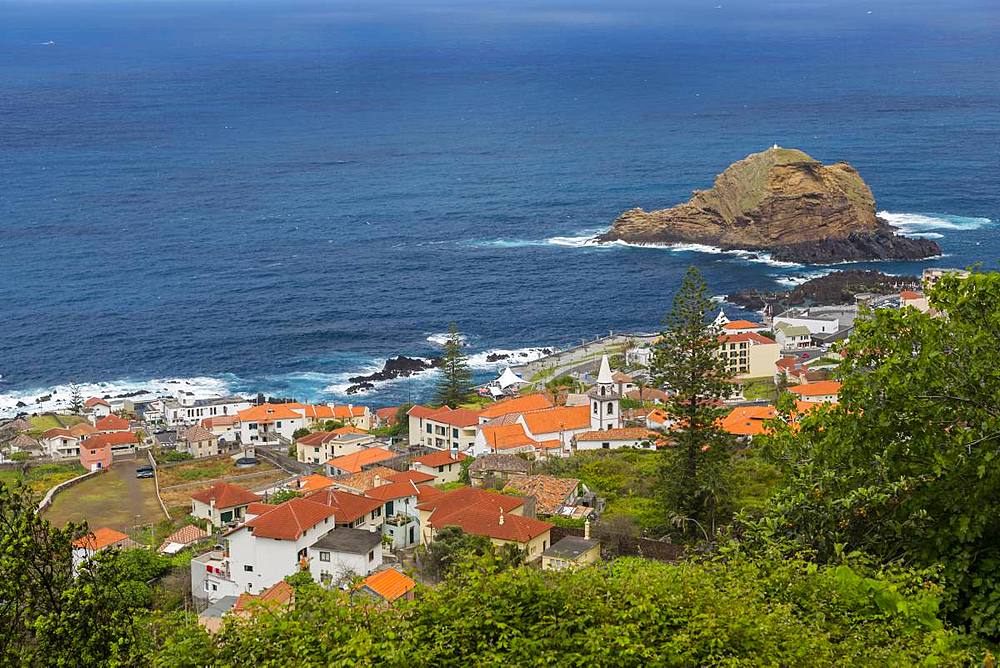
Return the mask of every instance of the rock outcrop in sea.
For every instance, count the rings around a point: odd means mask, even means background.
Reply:
[[[759,311],[769,304],[776,313],[794,306],[822,306],[854,303],[856,294],[863,293],[883,295],[897,294],[904,290],[920,290],[922,286],[921,278],[914,276],[894,276],[871,270],[849,270],[836,272],[823,276],[814,278],[789,290],[769,291],[750,288],[726,295],[725,300],[729,303],[738,305],[748,310]]]
[[[442,363],[441,357],[428,360],[418,358],[412,358],[400,355],[386,360],[382,370],[366,375],[352,376],[348,380],[351,384],[346,390],[346,394],[350,395],[374,389],[375,383],[400,378],[408,377],[416,373],[440,367]]]
[[[773,148],[753,154],[733,164],[717,177],[711,190],[695,191],[688,202],[666,209],[647,212],[639,207],[626,211],[615,220],[609,231],[597,237],[597,241],[606,242],[618,240],[643,244],[697,243],[729,250],[766,251],[776,260],[815,264],[871,260],[913,260],[939,255],[941,250],[935,241],[898,236],[888,222],[877,217],[874,195],[854,167],[842,162],[826,166],[798,149]]]

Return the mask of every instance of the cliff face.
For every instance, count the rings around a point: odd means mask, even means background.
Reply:
[[[600,241],[622,240],[637,243],[699,243],[730,249],[767,250],[777,259],[817,263],[873,259],[915,259],[940,254],[940,248],[932,241],[896,236],[888,224],[877,218],[874,196],[855,169],[846,163],[823,165],[800,150],[772,148],[736,162],[719,175],[710,191],[696,191],[688,202],[669,209],[647,212],[641,209],[632,209],[621,214],[608,232],[598,237]]]

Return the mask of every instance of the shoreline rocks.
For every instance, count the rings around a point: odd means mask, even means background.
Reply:
[[[441,357],[428,360],[418,358],[412,358],[400,355],[387,360],[382,369],[371,374],[354,376],[347,379],[352,384],[345,390],[346,394],[351,395],[374,389],[376,382],[381,382],[398,378],[405,378],[421,372],[440,367],[442,363]]]
[[[940,255],[940,248],[935,241],[898,236],[891,225],[876,216],[875,200],[870,189],[855,169],[847,163],[823,164],[801,151],[776,147],[751,155],[731,165],[717,177],[711,190],[695,191],[689,201],[670,208],[648,212],[638,208],[625,211],[614,222],[609,230],[595,239],[599,242],[621,241],[645,244],[697,243],[729,250],[766,251],[776,260],[815,264],[865,260],[914,260]]]
[[[763,291],[755,289],[746,289],[726,296],[726,301],[751,311],[759,311],[769,304],[778,312],[790,307],[807,305],[814,306],[825,306],[854,302],[854,295],[859,293],[892,294],[908,289],[917,290],[921,289],[921,279],[915,276],[893,276],[870,270],[847,270],[812,279],[794,288],[784,291]]]

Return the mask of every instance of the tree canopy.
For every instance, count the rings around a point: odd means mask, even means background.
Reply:
[[[469,400],[473,393],[472,372],[468,365],[468,358],[463,352],[463,341],[456,324],[451,322],[445,344],[440,368],[441,376],[435,392],[435,402],[440,405],[445,405],[455,408]]]

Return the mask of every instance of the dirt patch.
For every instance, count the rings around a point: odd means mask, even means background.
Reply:
[[[287,473],[272,466],[262,471],[241,469],[239,474],[217,479],[202,480],[192,483],[186,483],[169,487],[161,485],[160,493],[165,505],[170,509],[173,515],[176,508],[184,513],[190,512],[191,500],[191,494],[203,489],[220,480],[239,486],[252,491],[258,491],[271,487],[276,483],[289,477]]]
[[[87,479],[56,495],[51,506],[45,513],[46,518],[59,526],[69,522],[86,522],[93,528],[105,526],[128,532],[137,526],[159,523],[165,517],[156,499],[153,479],[137,479],[135,475],[136,461],[115,461],[111,469],[106,472]]]

